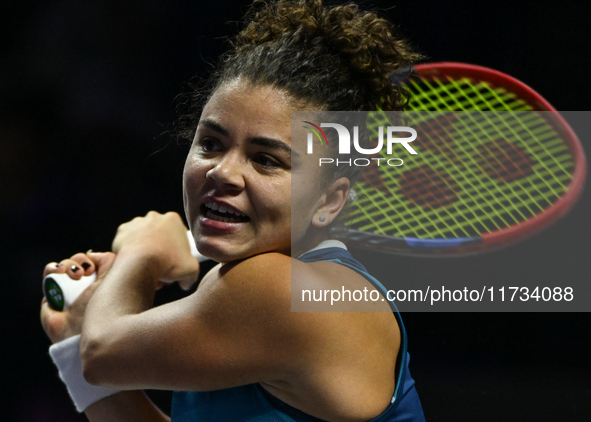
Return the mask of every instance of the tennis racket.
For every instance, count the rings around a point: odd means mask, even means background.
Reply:
[[[556,110],[534,90],[512,77],[488,68],[458,63],[419,64],[410,78],[395,81],[410,90],[411,98],[408,109],[419,137],[412,145],[420,151],[417,156],[400,167],[369,167],[354,188],[357,199],[350,205],[343,235],[349,244],[392,253],[431,256],[460,256],[498,249],[530,236],[549,226],[572,208],[582,192],[586,173],[585,156],[577,136]],[[65,310],[84,289],[94,281],[93,275],[74,282],[65,274],[51,274],[44,279],[43,290],[50,306],[57,310]],[[368,128],[377,136],[377,127],[390,124],[385,113],[369,113]],[[199,255],[189,234],[193,254],[200,261],[208,259]]]
[[[88,276],[84,276],[78,280],[74,280],[64,273],[60,274],[51,274],[45,277],[43,284],[43,292],[49,306],[53,309],[59,311],[65,311],[85,289],[96,280],[96,272]],[[194,239],[190,231],[187,234],[192,254],[199,262],[203,262],[209,259],[198,252]]]
[[[417,65],[412,76],[395,82],[405,87],[411,94],[408,112],[418,135],[412,145],[418,153],[399,167],[368,167],[354,188],[357,198],[352,204],[345,225],[345,236],[350,244],[394,253],[429,256],[455,256],[478,253],[503,247],[532,235],[549,226],[571,209],[582,192],[586,173],[586,163],[583,149],[573,130],[554,108],[534,90],[512,77],[488,68],[458,63],[433,63]],[[371,113],[367,123],[371,134],[376,135],[377,127],[389,125],[386,113]]]

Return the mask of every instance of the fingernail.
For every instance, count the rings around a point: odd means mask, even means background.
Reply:
[[[91,266],[92,265],[86,262],[83,262],[81,265],[84,270],[84,271],[89,270],[87,269],[91,267]]]
[[[79,269],[80,268],[75,265],[74,264],[71,268],[72,272],[74,272],[74,273],[78,271]]]
[[[93,251],[94,250],[90,249],[85,253],[88,254],[93,253]]]

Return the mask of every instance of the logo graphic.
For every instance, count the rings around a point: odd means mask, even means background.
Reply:
[[[304,126],[303,127],[313,132],[322,144],[324,139],[327,146],[328,142],[325,132],[320,127],[336,129],[338,136],[339,154],[351,154],[351,136],[349,130],[343,125],[336,123],[323,123],[319,126],[307,121],[302,121],[314,127]],[[408,144],[417,138],[417,131],[411,127],[389,126],[385,129],[387,134],[386,139],[387,154],[392,155],[393,144],[401,144],[412,156],[418,153]],[[378,144],[373,148],[363,148],[359,142],[359,130],[357,126],[353,126],[353,144],[356,151],[362,154],[372,155],[380,152],[384,145],[384,126],[378,127]],[[308,133],[307,140],[307,154],[313,154],[313,138],[312,133]],[[409,137],[398,138],[394,136],[402,132],[409,133]]]
[[[307,126],[303,126],[303,127],[312,131],[318,138],[319,139],[321,144],[322,144],[323,137],[326,144],[327,145],[328,145],[328,141],[326,136],[323,130],[318,126],[313,123],[306,121],[302,121],[314,127],[315,129],[312,128]],[[313,150],[312,143],[312,134],[308,132],[307,143],[307,154],[312,154]],[[322,135],[322,137],[320,136],[319,131]]]

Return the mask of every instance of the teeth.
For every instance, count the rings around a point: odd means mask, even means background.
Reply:
[[[216,214],[208,210],[205,215],[208,218],[218,221],[220,221],[228,223],[237,223],[241,221],[236,218],[228,217],[223,217]]]
[[[238,212],[232,209],[225,205],[220,205],[214,202],[210,202],[205,204],[205,207],[210,209],[214,211],[217,211],[221,213],[226,213],[238,216],[239,217],[246,217],[246,215]]]

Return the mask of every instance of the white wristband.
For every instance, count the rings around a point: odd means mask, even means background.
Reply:
[[[50,346],[49,353],[52,359],[59,371],[59,376],[65,384],[78,412],[83,412],[87,407],[105,397],[115,394],[118,390],[97,386],[91,385],[84,379],[82,369],[82,364],[80,356],[80,344],[81,336],[77,335]]]

